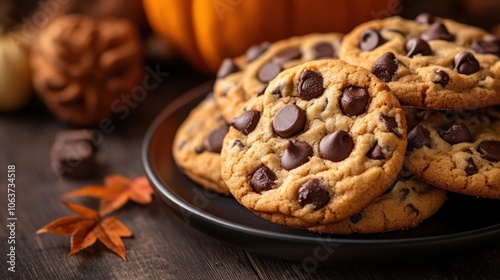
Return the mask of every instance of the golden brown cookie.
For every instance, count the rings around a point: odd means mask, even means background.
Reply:
[[[436,213],[444,203],[446,198],[446,191],[432,186],[414,177],[409,173],[403,171],[388,191],[376,199],[368,206],[360,212],[343,221],[327,225],[311,228],[308,229],[314,232],[331,234],[372,233],[378,233],[399,230],[404,230],[415,227],[423,221]]]
[[[212,96],[210,95],[196,107],[191,112],[178,129],[176,133],[172,149],[175,162],[186,175],[202,186],[210,190],[226,195],[231,195],[221,177],[221,166],[220,151],[222,147],[223,140],[228,130],[228,126],[224,120]]]
[[[375,20],[362,24],[346,35],[339,51],[339,58],[352,64],[361,66],[369,70],[383,81],[387,83],[394,92],[401,104],[414,107],[436,109],[466,109],[481,108],[493,105],[500,104],[500,40],[483,30],[450,20],[433,17],[429,15],[421,15],[415,20],[407,20],[397,17]]]
[[[245,101],[256,95],[262,94],[268,82],[278,75],[281,71],[308,61],[327,58],[336,58],[338,49],[343,35],[338,33],[328,33],[326,34],[312,34],[301,36],[293,37],[272,43],[266,42],[250,47],[246,54],[237,58],[224,60],[218,72],[218,78],[214,86],[214,95],[217,103],[221,109],[224,117],[229,122],[235,117],[239,115],[243,109]]]
[[[385,192],[395,179],[402,165],[406,146],[406,123],[404,114],[397,100],[384,83],[362,68],[353,66],[339,60],[316,60],[285,70],[270,82],[262,97],[251,98],[246,104],[246,110],[231,123],[231,127],[225,138],[222,153],[222,176],[232,194],[241,204],[262,217],[274,222],[294,227],[308,227],[336,222],[347,218],[362,210],[375,198]]]
[[[414,111],[419,122],[408,134],[408,148],[405,165],[408,170],[423,180],[443,189],[468,195],[500,199],[500,120],[495,116],[499,112],[492,108],[482,110],[470,111],[434,111],[430,110]]]

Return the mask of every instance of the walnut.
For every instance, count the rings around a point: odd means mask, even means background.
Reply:
[[[31,60],[33,72],[33,84],[41,99],[57,118],[64,122],[76,126],[88,126],[95,125],[101,120],[112,115],[112,104],[130,95],[133,88],[139,85],[144,71],[142,52],[138,32],[133,24],[126,20],[114,19],[96,19],[79,15],[69,15],[55,19],[41,30],[34,44]]]

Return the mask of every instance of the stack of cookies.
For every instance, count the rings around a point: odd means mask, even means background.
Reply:
[[[472,196],[500,199],[500,40],[480,29],[422,13],[414,21],[395,17],[364,23],[345,36],[337,33],[309,35],[253,46],[242,56],[222,62],[212,93],[194,109],[178,130],[173,145],[174,159],[183,172],[201,186],[224,195],[232,196],[242,205],[260,217],[282,225],[330,234],[373,233],[412,228],[437,212],[445,202],[446,190]]]

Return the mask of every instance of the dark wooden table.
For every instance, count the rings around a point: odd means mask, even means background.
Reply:
[[[92,183],[101,183],[104,174],[116,173],[131,176],[144,174],[141,159],[141,146],[146,130],[158,113],[177,96],[208,79],[193,71],[176,65],[161,68],[170,74],[156,89],[148,93],[147,98],[137,106],[125,120],[113,120],[115,129],[104,137],[99,155],[102,167],[93,177],[83,180],[72,180],[56,176],[51,170],[49,152],[56,133],[69,128],[58,122],[37,102],[21,113],[0,115],[0,145],[1,149],[0,166],[1,233],[0,240],[0,279],[498,279],[500,275],[500,248],[493,248],[489,251],[454,259],[444,259],[438,262],[347,267],[321,266],[307,273],[300,269],[301,263],[282,260],[243,251],[207,236],[188,226],[157,198],[148,207],[130,203],[125,207],[126,213],[121,219],[135,233],[133,238],[125,239],[128,261],[123,261],[100,244],[94,246],[71,257],[67,256],[70,246],[70,238],[46,234],[36,236],[35,231],[54,219],[73,214],[58,201],[61,195],[76,188]],[[16,273],[7,271],[8,238],[9,234],[5,225],[7,218],[7,168],[12,164],[16,166],[16,249]],[[79,199],[79,203],[95,205],[95,199]],[[484,213],[488,215],[498,215],[498,213]],[[384,257],[380,251],[380,258]]]

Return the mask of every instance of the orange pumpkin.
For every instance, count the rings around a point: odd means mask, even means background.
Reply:
[[[167,42],[182,53],[193,65],[202,70],[215,73],[224,57],[233,57],[244,53],[249,46],[264,41],[273,41],[296,35],[301,35],[313,32],[347,32],[360,23],[377,17],[388,16],[398,12],[402,9],[398,0],[295,0],[143,0],[144,8],[150,24],[154,31],[167,40]]]

